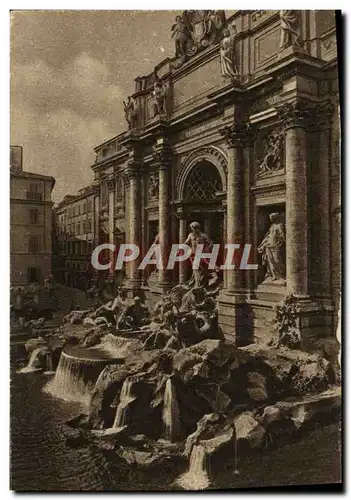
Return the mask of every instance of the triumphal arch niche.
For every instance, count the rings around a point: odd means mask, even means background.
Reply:
[[[218,147],[210,146],[200,148],[186,157],[180,168],[175,184],[177,196],[175,203],[176,211],[179,222],[179,241],[183,242],[186,238],[186,233],[189,229],[189,224],[193,221],[199,222],[204,232],[210,237],[213,242],[221,244],[221,248],[219,256],[219,262],[223,257],[223,246],[225,242],[225,199],[227,176],[227,159],[224,152]],[[188,277],[184,269],[180,265],[179,282],[184,283]]]
[[[99,224],[105,224],[110,243],[121,240],[139,245],[144,254],[156,238],[166,256],[171,244],[185,241],[189,232],[189,224],[196,220],[215,243],[251,244],[251,262],[259,265],[257,270],[223,270],[223,286],[218,297],[219,323],[224,333],[242,344],[271,338],[275,304],[288,294],[293,294],[298,307],[298,322],[306,349],[320,336],[333,334],[340,290],[340,229],[336,214],[340,206],[339,107],[335,16],[333,11],[246,11],[184,11],[170,28],[175,43],[173,56],[162,61],[146,75],[136,78],[134,91],[125,102],[126,131],[95,148],[96,161],[93,167],[96,186],[96,243],[99,243]],[[188,280],[188,270],[181,264],[175,270],[139,271],[137,259],[125,268],[124,284],[131,292],[155,297],[176,284]],[[124,197],[116,200],[116,185],[123,178]],[[108,208],[99,214],[99,198],[102,194]]]

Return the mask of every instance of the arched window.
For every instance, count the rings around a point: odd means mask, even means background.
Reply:
[[[222,184],[219,172],[216,167],[209,162],[204,161],[194,166],[190,172],[185,185],[185,201],[210,201],[215,200],[217,192],[222,191]]]

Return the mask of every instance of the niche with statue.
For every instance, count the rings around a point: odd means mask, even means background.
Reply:
[[[257,215],[257,243],[258,261],[259,265],[258,269],[257,282],[258,285],[270,285],[285,286],[286,282],[286,242],[285,219],[285,204],[280,204],[268,205],[260,208]]]

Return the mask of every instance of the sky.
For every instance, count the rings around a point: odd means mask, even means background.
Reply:
[[[56,180],[53,196],[53,201],[58,202],[67,194],[74,194],[93,180],[92,165],[95,158],[93,148],[104,141],[117,135],[126,129],[123,107],[123,101],[134,92],[134,78],[151,73],[155,65],[165,58],[174,56],[174,43],[171,37],[171,28],[177,11],[115,11],[14,11],[11,15],[11,119],[10,135],[11,144],[23,146],[24,170],[53,176]]]

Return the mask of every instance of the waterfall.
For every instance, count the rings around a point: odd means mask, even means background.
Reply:
[[[46,375],[50,375],[55,373],[53,366],[53,354],[54,353],[50,352],[46,355],[46,371],[43,373]]]
[[[168,378],[166,383],[164,397],[162,417],[163,425],[163,437],[167,440],[172,442],[181,436],[180,435],[181,428],[179,416],[179,409],[174,386],[172,379]]]
[[[119,403],[117,407],[116,414],[113,426],[113,428],[119,428],[127,425],[127,417],[128,407],[131,402],[135,400],[135,398],[132,393],[132,386],[133,382],[132,379],[126,378],[123,383],[120,395]]]
[[[42,370],[42,368],[38,362],[39,355],[47,351],[47,347],[38,347],[32,351],[29,361],[27,366],[19,370],[18,373],[28,373]]]
[[[66,400],[79,402],[83,404],[89,405],[93,389],[100,374],[104,368],[112,360],[101,357],[101,353],[92,349],[83,348],[75,346],[70,346],[65,348],[61,354],[59,362],[54,378],[45,386],[44,391],[56,397]]]
[[[210,486],[210,480],[208,474],[208,466],[205,448],[202,444],[198,444],[193,446],[190,456],[189,463],[189,468],[187,472],[179,477],[176,481],[178,485],[187,490],[200,490],[205,489]]]

